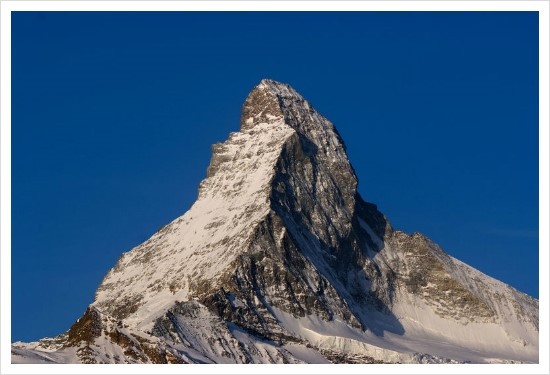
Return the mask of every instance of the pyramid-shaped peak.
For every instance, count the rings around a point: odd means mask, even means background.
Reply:
[[[98,287],[93,304],[67,333],[35,343],[12,343],[12,363],[274,363],[468,363],[539,363],[539,302],[449,256],[425,236],[394,230],[376,206],[363,200],[357,190],[357,180],[335,127],[287,84],[263,79],[249,94],[243,109],[245,129],[230,134],[225,142],[215,144],[207,178],[201,184],[199,197],[187,212],[166,225],[145,242],[123,254]]]
[[[286,87],[290,86],[289,84],[266,78],[265,78],[261,80],[258,86],[286,86]]]
[[[263,79],[262,79],[258,85],[258,87],[266,88],[273,87],[290,87],[290,85],[286,83],[281,82],[274,80],[265,78]]]
[[[295,97],[303,101],[303,98],[291,85],[273,80],[269,79],[262,79],[258,85],[253,90],[257,90],[268,91],[278,96],[283,97]]]
[[[289,114],[292,108],[300,107],[302,112],[307,112],[312,111],[310,104],[293,88],[289,84],[283,83],[269,79],[262,79],[258,85],[254,87],[248,95],[243,106],[241,120],[241,130],[244,131],[251,128],[256,124],[261,123],[271,123],[282,119],[286,120],[290,117]]]

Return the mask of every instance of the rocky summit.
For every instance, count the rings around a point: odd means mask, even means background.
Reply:
[[[441,248],[420,233],[408,234],[395,229],[374,204],[366,202],[357,191],[358,181],[337,129],[289,85],[264,79],[249,94],[244,103],[239,131],[230,134],[226,142],[214,144],[206,178],[201,182],[197,199],[188,211],[158,231],[144,243],[123,254],[103,280],[90,307],[66,333],[32,343],[12,343],[13,363],[514,363],[538,363],[538,301],[446,254]]]

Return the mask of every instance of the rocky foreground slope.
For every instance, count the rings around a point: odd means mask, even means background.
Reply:
[[[357,179],[337,130],[289,85],[265,79],[249,93],[243,107],[240,132],[231,133],[227,141],[215,145],[206,178],[200,185],[198,198],[190,210],[161,229],[147,241],[121,256],[98,288],[94,302],[69,331],[54,338],[32,343],[13,343],[12,362],[105,363],[433,363],[538,362],[538,301],[480,272],[450,256],[422,234],[396,231],[376,206],[363,200],[357,190]]]

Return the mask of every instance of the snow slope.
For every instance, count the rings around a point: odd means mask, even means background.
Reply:
[[[161,314],[176,300],[186,300],[190,283],[205,279],[210,282],[219,277],[237,255],[243,242],[250,236],[255,224],[269,211],[269,202],[266,193],[280,146],[294,131],[280,120],[276,119],[270,123],[263,123],[245,132],[231,134],[227,142],[212,146],[215,152],[208,177],[201,184],[199,197],[187,213],[163,228],[147,241],[121,257],[117,264],[104,279],[97,292],[94,305],[112,315],[131,319],[135,324],[148,323]],[[220,172],[213,173],[214,166]],[[132,313],[131,318],[126,315]]]

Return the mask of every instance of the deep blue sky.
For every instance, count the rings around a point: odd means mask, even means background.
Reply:
[[[198,185],[205,176],[212,143],[225,140],[229,132],[238,130],[241,105],[247,94],[263,77],[289,83],[339,128],[360,181],[359,191],[366,200],[376,203],[398,230],[422,232],[453,256],[537,298],[538,289],[538,14],[533,12],[331,13],[53,13],[15,12],[12,19],[12,340],[33,340],[62,333],[84,312],[102,278],[122,253],[144,241],[159,228],[186,211],[196,198]]]

